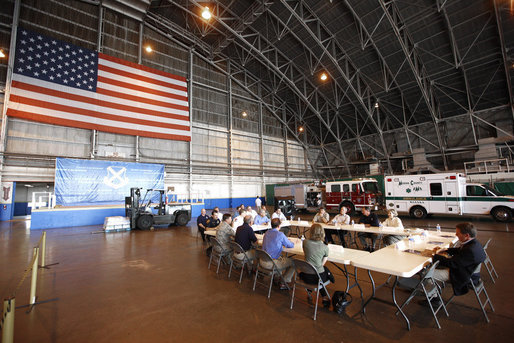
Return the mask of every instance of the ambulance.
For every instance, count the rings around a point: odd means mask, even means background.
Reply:
[[[422,219],[431,214],[484,215],[490,215],[496,220],[502,222],[511,222],[514,211],[514,197],[504,195],[486,185],[474,183],[467,183],[465,175],[458,173],[443,173],[439,174],[407,175],[385,176],[385,203],[386,209],[395,209],[399,212],[409,213],[414,218]]]

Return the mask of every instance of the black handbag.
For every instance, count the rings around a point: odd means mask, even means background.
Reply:
[[[335,291],[332,298],[332,303],[334,311],[335,312],[339,314],[343,314],[345,311],[346,307],[350,305],[352,301],[352,297],[350,294],[343,291]]]

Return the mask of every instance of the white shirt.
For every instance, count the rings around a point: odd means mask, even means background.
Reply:
[[[255,203],[256,207],[260,209],[262,202],[260,198],[256,198]]]
[[[274,212],[272,216],[272,219],[277,218],[279,218],[281,222],[287,220],[284,214],[283,213],[277,214],[277,212]]]
[[[252,216],[252,220],[254,220],[257,215],[257,212],[255,210],[251,210],[251,212],[246,211],[248,212],[246,212],[247,215],[251,215]]]
[[[397,217],[393,217],[392,219],[390,218],[388,218],[383,222],[382,223],[383,226],[392,227],[403,228],[403,225],[401,220]]]
[[[237,230],[238,227],[244,224],[244,214],[242,215],[240,215],[233,219],[232,224],[232,228],[235,230],[233,231]]]
[[[346,214],[337,214],[332,221],[332,223],[336,224],[345,225],[349,225],[350,223],[350,216]]]
[[[223,213],[219,212],[218,211],[217,216],[220,221],[222,221],[223,217]]]

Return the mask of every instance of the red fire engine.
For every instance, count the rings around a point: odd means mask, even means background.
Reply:
[[[340,210],[343,205],[348,209],[348,215],[354,214],[356,210],[360,210],[362,207],[369,206],[376,210],[380,206],[382,206],[383,198],[382,192],[380,192],[377,180],[370,178],[361,178],[345,181],[341,181],[327,182],[325,194],[326,206],[328,210]]]

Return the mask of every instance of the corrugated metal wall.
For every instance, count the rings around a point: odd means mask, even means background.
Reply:
[[[182,193],[205,191],[207,198],[246,197],[264,194],[264,184],[296,179],[308,179],[312,177],[303,147],[295,141],[287,140],[284,129],[274,115],[246,90],[235,83],[230,83],[228,73],[217,70],[197,55],[193,55],[192,81],[192,143],[122,135],[56,126],[8,118],[6,156],[2,180],[52,182],[55,156],[79,158],[112,159],[166,164],[166,184],[175,187],[175,192]],[[138,62],[141,47],[139,46],[140,22],[105,8],[101,10],[97,5],[67,0],[23,0],[21,8],[19,25],[89,49],[99,50],[104,53],[133,62]],[[152,45],[152,54],[142,53],[141,60],[144,65],[189,78],[189,62],[192,53],[162,35],[144,26],[142,43]],[[4,1],[0,15],[3,22],[12,23],[13,1]],[[0,42],[9,47],[10,31],[6,26],[0,28]],[[1,81],[5,86],[6,68],[1,64],[0,71]],[[251,91],[258,94],[258,87],[253,85]]]

